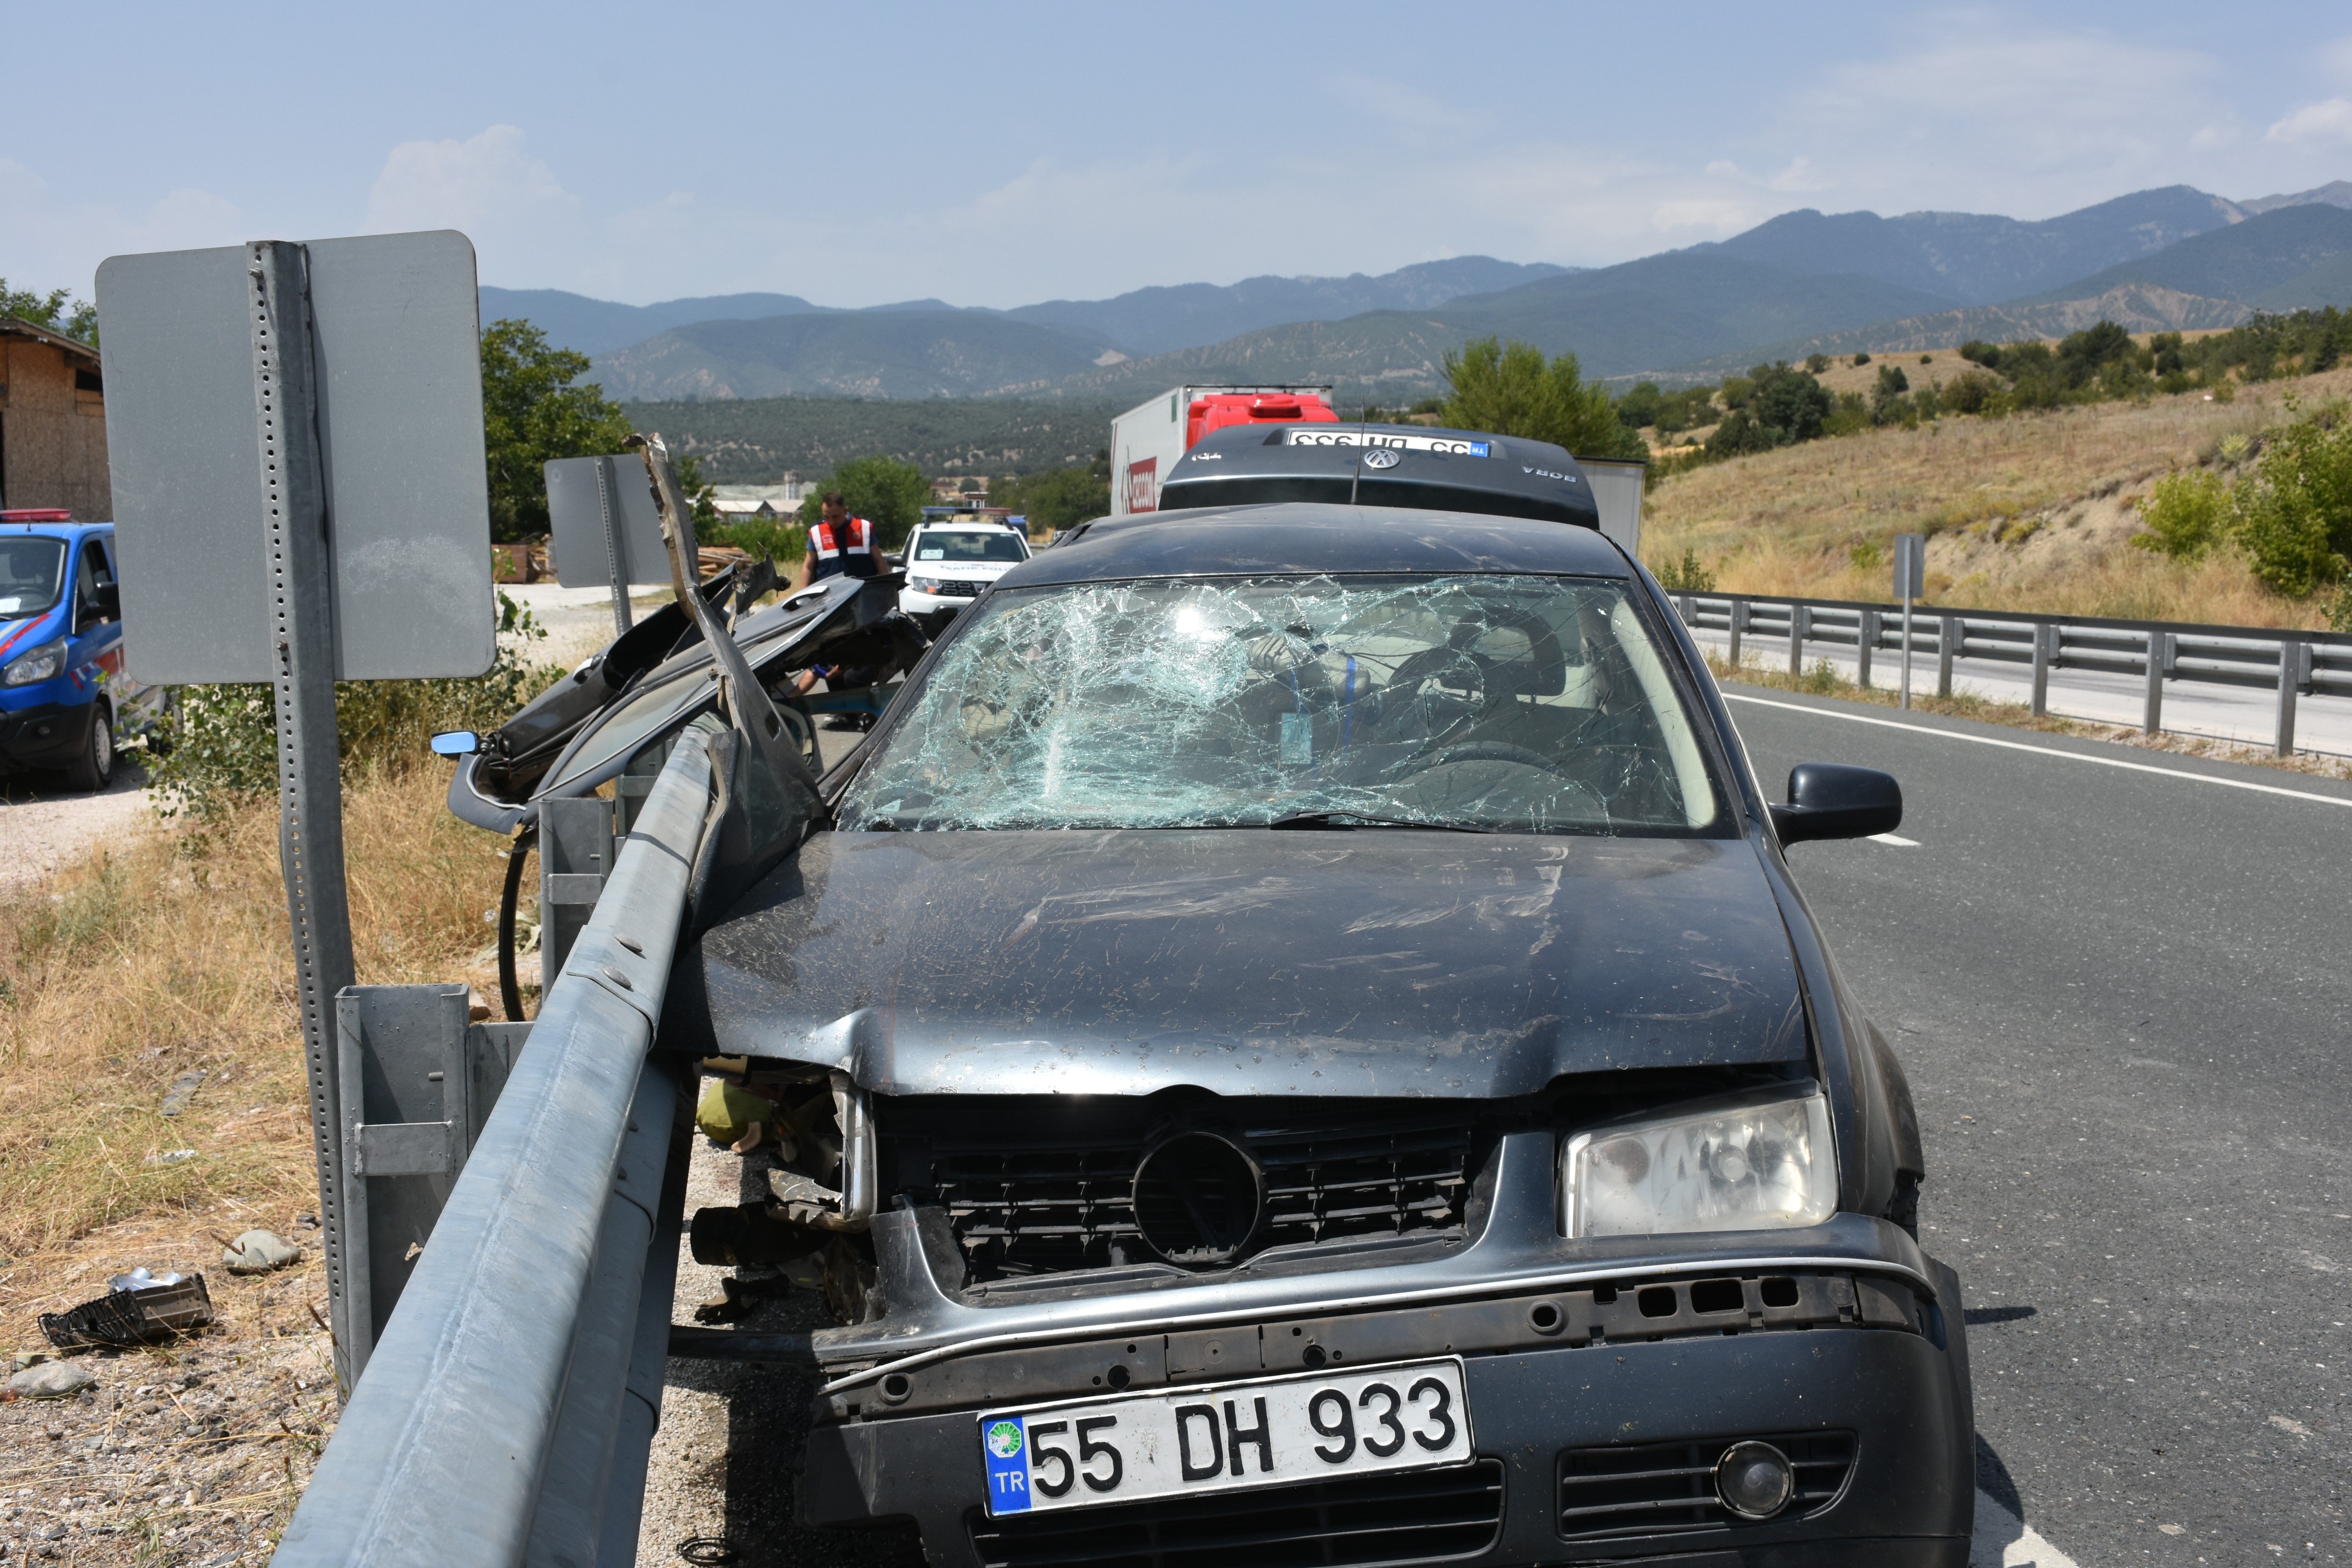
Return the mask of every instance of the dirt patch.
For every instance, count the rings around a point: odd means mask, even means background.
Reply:
[[[145,786],[145,775],[131,758],[123,757],[108,789],[93,793],[73,792],[50,781],[22,775],[0,782],[0,889],[33,883],[68,862],[82,858],[94,845],[135,836],[152,826],[152,794]]]
[[[225,1205],[205,1215],[141,1220],[108,1228],[0,1268],[0,1321],[15,1352],[53,1352],[35,1319],[106,1292],[106,1276],[136,1265],[203,1273],[220,1323],[166,1346],[137,1352],[88,1351],[59,1357],[95,1374],[96,1384],[66,1400],[15,1400],[0,1405],[0,1535],[7,1559],[82,1565],[226,1564],[268,1560],[338,1415],[328,1337],[310,1314],[314,1304],[323,1315],[326,1289],[313,1230],[297,1226],[296,1216]],[[218,1266],[223,1238],[259,1224],[303,1243],[303,1258],[273,1275],[237,1278]]]

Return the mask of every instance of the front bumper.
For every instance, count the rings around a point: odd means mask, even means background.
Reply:
[[[1330,1564],[1446,1560],[1496,1564],[1643,1560],[1723,1568],[1788,1563],[1958,1567],[1966,1562],[1973,1500],[1973,1433],[1958,1281],[1890,1225],[1849,1215],[1806,1232],[1623,1244],[1562,1241],[1550,1217],[1549,1136],[1507,1140],[1488,1221],[1477,1241],[1449,1258],[1193,1285],[979,1309],[950,1298],[927,1265],[919,1212],[877,1215],[874,1236],[890,1309],[877,1322],[815,1336],[828,1375],[799,1494],[808,1523],[848,1526],[894,1517],[915,1521],[935,1564],[1072,1563],[1113,1555],[1170,1567],[1289,1555],[1277,1540]],[[1477,1459],[1473,1468],[988,1521],[976,1420],[980,1413],[1129,1387],[1205,1386],[1330,1366],[1353,1370],[1449,1353],[1464,1356]],[[1740,1523],[1715,1505],[1704,1472],[1732,1441],[1774,1439],[1814,1478],[1811,1499],[1762,1523]],[[1114,1541],[1174,1542],[1191,1546],[1114,1551]],[[1617,1479],[1629,1467],[1647,1477],[1628,1493]]]
[[[0,710],[0,765],[27,769],[68,766],[77,760],[89,742],[90,727],[100,707],[94,700],[74,704],[41,702],[13,710]]]

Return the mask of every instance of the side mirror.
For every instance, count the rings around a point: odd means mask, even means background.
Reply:
[[[473,731],[454,731],[436,733],[431,739],[431,748],[435,753],[446,756],[460,756],[477,753],[480,749],[479,736]]]
[[[1787,804],[1769,807],[1774,826],[1784,846],[1808,840],[1854,838],[1895,831],[1904,819],[1900,785],[1890,774],[1875,770],[1835,764],[1806,763],[1795,766],[1789,778]]]

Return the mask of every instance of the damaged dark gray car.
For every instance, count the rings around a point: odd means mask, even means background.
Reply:
[[[1698,654],[1652,579],[1597,531],[1573,521],[1308,500],[1099,522],[1009,573],[912,668],[874,733],[819,783],[816,830],[701,892],[666,998],[662,1047],[718,1063],[776,1101],[784,1158],[768,1203],[697,1215],[697,1254],[731,1261],[821,1258],[838,1326],[770,1350],[824,1374],[798,1506],[822,1526],[911,1519],[939,1564],[1639,1562],[1961,1568],[1974,1492],[1969,1385],[1958,1279],[1917,1246],[1920,1141],[1901,1067],[1840,980],[1783,857],[1792,842],[1891,830],[1901,797],[1885,775],[1810,764],[1769,804]]]

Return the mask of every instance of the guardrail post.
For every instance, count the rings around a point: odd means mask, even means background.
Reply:
[[[2048,689],[2057,630],[2055,624],[2039,623],[2034,626],[2032,646],[2032,681],[2031,711],[2036,717],[2046,716],[2048,710]]]
[[[1673,600],[1679,616],[1686,626],[1695,625],[1693,597],[1687,594],[1678,594],[1674,596]]]
[[[1743,635],[1748,626],[1749,616],[1749,605],[1744,601],[1736,600],[1731,603],[1728,618],[1728,661],[1736,670],[1740,662]]]
[[[2173,634],[2152,630],[2147,634],[2145,659],[2145,694],[2143,732],[2152,735],[2160,731],[2164,681],[2172,662]]]
[[[1802,675],[1802,645],[1810,627],[1811,611],[1809,606],[1792,603],[1790,611],[1789,673],[1793,679]]]
[[[1872,686],[1873,654],[1881,635],[1881,614],[1874,609],[1865,609],[1859,613],[1857,627],[1857,684],[1867,691]]]
[[[2280,649],[2277,691],[2277,729],[2274,754],[2282,758],[2294,756],[2298,688],[2308,682],[2313,661],[2312,647],[2308,642],[2283,641]]]
[[[1952,694],[1954,660],[1962,653],[1965,637],[1965,621],[1958,616],[1945,616],[1940,618],[1937,646],[1937,696],[1948,700]]]

